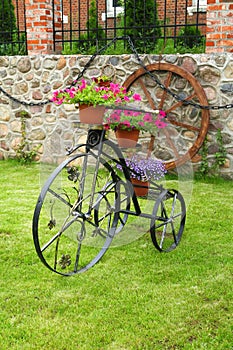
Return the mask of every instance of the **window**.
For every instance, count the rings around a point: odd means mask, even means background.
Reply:
[[[207,0],[192,0],[192,6],[187,8],[188,12],[189,15],[193,15],[193,13],[200,12],[206,12],[207,2]]]
[[[120,0],[108,0],[106,1],[107,7],[107,11],[106,13],[102,13],[102,20],[105,21],[107,16],[108,19],[109,18],[116,17],[118,14],[123,13],[123,7],[121,7],[120,2]]]

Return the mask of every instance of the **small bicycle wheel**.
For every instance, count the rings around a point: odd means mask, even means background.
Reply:
[[[155,203],[153,210],[151,224],[150,232],[152,241],[155,247],[160,251],[168,252],[176,248],[180,241],[182,236],[185,224],[186,214],[185,202],[182,196],[178,191],[172,189],[162,191]]]
[[[38,199],[34,213],[33,222],[33,235],[35,247],[38,255],[42,262],[51,270],[59,274],[66,275],[70,275],[86,271],[99,261],[110,245],[116,230],[118,219],[118,213],[114,211],[110,206],[106,208],[105,216],[103,216],[96,221],[94,213],[104,195],[107,184],[111,183],[114,184],[117,179],[115,174],[109,164],[100,157],[96,156],[96,152],[89,150],[89,152],[77,154],[66,160],[54,171],[44,186]],[[113,185],[111,195],[114,199],[116,195]]]
[[[116,234],[120,232],[126,224],[128,217],[128,213],[126,212],[130,210],[130,200],[131,196],[130,195],[129,188],[125,182],[119,179],[119,181],[115,182],[109,182],[103,190],[98,199],[98,204],[95,206],[94,211],[95,222],[98,227],[101,227],[104,221],[106,225],[106,216],[110,216],[108,217],[111,218],[111,213],[116,212],[118,213],[118,222],[116,230]]]

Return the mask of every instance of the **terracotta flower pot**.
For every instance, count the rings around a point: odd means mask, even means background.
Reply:
[[[133,178],[131,178],[131,182],[133,185],[136,196],[141,197],[147,196],[149,189],[149,182],[147,181],[143,181]]]
[[[98,106],[98,105],[95,107],[91,105],[82,104],[80,105],[79,106],[79,115],[80,121],[81,123],[92,124],[102,124],[105,111],[105,106]]]
[[[115,132],[115,133],[119,147],[126,148],[131,148],[136,147],[137,142],[139,137],[139,130],[136,130],[136,129],[128,131],[128,130],[117,129]]]

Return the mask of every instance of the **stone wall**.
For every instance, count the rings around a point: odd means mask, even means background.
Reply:
[[[0,158],[14,157],[17,148],[22,136],[21,131],[20,111],[27,111],[26,133],[31,148],[41,144],[38,159],[48,162],[59,162],[64,156],[66,147],[71,146],[80,135],[84,134],[85,130],[79,128],[77,124],[78,118],[78,112],[71,104],[58,107],[51,103],[47,103],[53,90],[63,87],[69,86],[88,61],[91,56],[69,56],[49,55],[0,57],[0,87],[12,96],[21,101],[32,102],[32,106],[26,106],[14,99],[9,98],[4,94],[0,93]],[[166,55],[162,57],[162,62],[166,62],[181,66],[193,74],[203,87],[207,96],[210,105],[225,105],[233,103],[233,54],[225,53],[226,54],[178,55]],[[208,137],[209,141],[209,152],[213,157],[216,150],[215,137],[217,128],[221,129],[225,147],[227,151],[227,159],[223,173],[229,177],[233,177],[233,108],[228,109],[219,109],[210,111],[210,124]],[[102,74],[112,75],[119,83],[123,83],[129,75],[140,67],[134,56],[130,55],[120,56],[98,56],[84,74],[85,79]],[[158,61],[161,57],[153,55],[140,56],[145,64],[150,64]]]

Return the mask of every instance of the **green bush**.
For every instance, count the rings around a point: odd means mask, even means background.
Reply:
[[[0,3],[0,15],[1,13],[0,20],[0,55],[27,55],[26,42],[26,37],[25,33],[21,33],[18,31],[14,9],[12,2],[7,0],[2,0]]]
[[[200,30],[195,26],[187,26],[183,28],[179,31],[179,32],[177,40],[176,39],[177,46],[184,46],[190,48],[201,46],[203,45],[203,41],[204,39],[201,34]]]
[[[1,0],[0,5],[0,14],[1,12],[0,21],[0,43],[9,43],[13,41],[13,34],[17,31],[16,20],[14,11],[14,7],[11,1],[7,0]]]
[[[147,0],[146,2],[143,0],[137,0],[136,5],[134,0],[129,0],[125,2],[125,13],[122,17],[124,22],[124,28],[125,26],[124,34],[130,36],[138,52],[148,52],[154,48],[158,39],[161,35],[161,27],[160,29],[157,13],[157,9],[156,4],[154,0]]]

